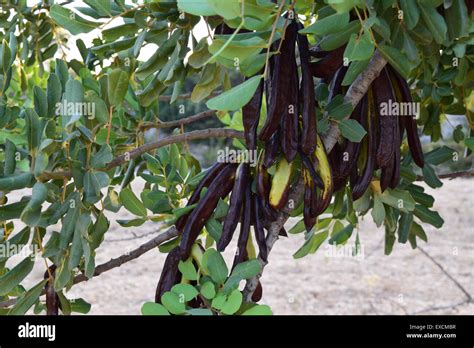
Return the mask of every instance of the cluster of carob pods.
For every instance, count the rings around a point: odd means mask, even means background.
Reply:
[[[278,214],[287,204],[291,185],[295,183],[297,178],[303,177],[305,187],[303,216],[306,229],[311,230],[316,223],[317,217],[329,207],[333,193],[345,187],[349,181],[353,200],[360,198],[368,188],[376,171],[380,169],[381,190],[396,187],[400,180],[400,147],[406,132],[412,158],[418,166],[423,167],[423,157],[415,119],[409,116],[380,115],[380,104],[388,102],[412,102],[410,90],[406,81],[390,66],[385,67],[349,117],[361,123],[367,133],[359,143],[341,139],[328,155],[317,131],[317,125],[315,89],[313,76],[330,85],[329,100],[337,95],[345,92],[342,83],[347,67],[343,65],[344,46],[330,52],[325,52],[316,47],[310,50],[307,37],[297,32],[303,27],[299,22],[290,20],[283,39],[276,42],[273,48],[280,51],[269,59],[269,79],[262,80],[250,102],[242,108],[245,140],[248,150],[255,151],[260,140],[261,149],[255,169],[248,163],[217,163],[209,169],[188,200],[188,205],[196,205],[192,211],[179,218],[175,225],[180,235],[180,244],[168,254],[156,291],[155,301],[160,303],[163,293],[170,290],[173,285],[181,281],[181,274],[178,268],[179,261],[192,257],[196,264],[196,253],[202,253],[202,247],[195,243],[207,221],[216,209],[219,201],[230,195],[228,212],[224,219],[221,237],[216,241],[218,250],[223,251],[232,240],[235,229],[240,221],[240,231],[233,267],[248,259],[249,244],[253,249],[251,233],[252,225],[261,260],[266,261],[268,254],[265,230],[278,218]],[[267,112],[264,124],[258,133],[262,99],[265,95]],[[261,296],[260,283],[252,299],[257,302]],[[296,46],[299,54],[300,70],[297,65]],[[193,306],[200,306],[199,300],[194,302]],[[287,235],[283,228],[279,234]],[[311,56],[318,59],[312,63]]]

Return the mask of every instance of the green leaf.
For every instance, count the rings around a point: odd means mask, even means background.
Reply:
[[[47,117],[48,115],[48,103],[46,94],[43,89],[42,90],[39,86],[35,86],[33,87],[34,97],[34,106],[35,110],[39,117]]]
[[[443,146],[426,153],[424,157],[426,162],[433,165],[438,165],[453,159],[453,156],[457,154],[457,153],[458,152],[453,149],[446,146]]]
[[[207,250],[203,255],[203,268],[207,269],[213,281],[219,284],[223,284],[227,277],[228,273],[228,269],[226,264],[221,254],[213,248]]]
[[[184,299],[185,303],[195,298],[199,293],[196,289],[196,288],[189,284],[180,283],[182,284],[178,284],[174,285],[171,289],[171,292],[175,293],[180,299]]]
[[[356,61],[355,61],[350,64],[348,69],[344,77],[342,84],[343,86],[347,86],[351,85],[354,80],[366,69],[370,61],[370,59],[366,59],[368,60]]]
[[[28,143],[28,147],[30,151],[37,149],[41,141],[42,129],[39,117],[33,109],[25,109],[25,124],[26,132]]]
[[[142,315],[169,315],[169,313],[165,307],[163,305],[151,302],[147,302],[142,305],[141,311]]]
[[[424,180],[430,187],[434,188],[438,188],[442,186],[443,184],[441,180],[438,177],[433,168],[428,164],[426,162],[423,168],[423,178]]]
[[[71,312],[81,313],[82,314],[86,314],[90,311],[91,307],[91,304],[85,301],[85,300],[81,298],[77,298],[72,300],[71,299],[70,306]]]
[[[428,29],[431,33],[435,41],[439,44],[443,43],[446,38],[447,30],[447,26],[445,21],[443,17],[438,12],[435,7],[426,6],[421,3],[419,3],[422,18]]]
[[[399,225],[398,234],[399,238],[398,239],[399,243],[405,243],[408,241],[409,233],[410,232],[413,221],[413,214],[409,213],[401,213],[401,215],[399,221]]]
[[[341,120],[339,123],[339,127],[341,131],[341,134],[347,139],[353,142],[360,142],[367,132],[365,130],[360,124],[360,123],[355,120],[351,119],[347,119],[345,120]]]
[[[261,75],[257,75],[247,80],[241,84],[207,101],[206,105],[209,109],[227,111],[234,111],[239,109],[248,103],[254,94],[259,84],[262,77]]]
[[[85,19],[74,12],[64,7],[55,4],[51,8],[49,14],[53,20],[57,24],[62,27],[69,31],[71,34],[76,35],[83,33],[87,33],[98,27],[101,23],[97,22],[93,22]]]
[[[343,31],[336,33],[331,34],[324,36],[320,42],[321,48],[326,51],[330,51],[340,47],[348,42],[350,38],[353,33],[357,33],[360,31],[361,27],[359,20],[352,20],[346,27]]]
[[[175,293],[171,292],[166,292],[161,296],[161,301],[162,303],[169,312],[176,315],[181,314],[185,312],[185,306],[184,301],[181,301],[181,299]]]
[[[146,215],[147,217],[147,210],[143,204],[136,196],[131,189],[127,187],[127,188],[122,189],[119,196],[122,203],[127,210],[136,215],[145,217]]]
[[[34,178],[32,174],[28,172],[25,173],[13,174],[0,177],[0,191],[11,191],[28,187],[32,185]]]
[[[416,1],[412,0],[400,0],[400,5],[403,12],[403,20],[405,23],[408,29],[410,30],[414,28],[418,22],[420,16],[420,12],[417,4]]]
[[[207,281],[202,284],[200,288],[200,292],[206,299],[211,300],[215,297],[216,293],[215,286],[211,281]]]
[[[241,263],[236,266],[233,270],[231,274],[231,276],[233,276],[237,277],[241,279],[249,279],[257,275],[261,270],[261,266],[258,260],[257,259],[253,259]]]
[[[237,289],[236,289],[228,296],[227,300],[223,305],[220,311],[224,314],[231,315],[237,312],[240,307],[241,306],[243,297],[241,292]]]
[[[82,239],[85,239],[87,235],[87,231],[92,221],[90,215],[86,213],[82,213],[78,218],[74,226],[74,230],[73,239],[70,251],[68,267],[70,271],[79,264],[82,256],[84,255],[84,250],[83,246]]]
[[[15,304],[12,308],[8,313],[10,315],[24,315],[35,303],[37,301],[43,290],[45,285],[48,281],[48,279],[44,279],[32,288],[18,298]]]
[[[329,244],[333,244],[337,245],[345,243],[351,236],[353,231],[353,226],[350,224],[339,230],[333,230],[331,237],[329,241]]]
[[[12,237],[6,240],[0,244],[0,249],[3,251],[0,255],[0,263],[2,263],[9,259],[12,256],[18,253],[25,247],[28,242],[30,235],[31,227],[25,227]]]
[[[226,0],[224,3],[220,0],[205,0],[214,10],[216,14],[226,19],[226,20],[230,20],[234,18],[241,17],[242,12],[241,10],[242,6],[239,0]]]
[[[302,219],[299,221],[289,230],[288,231],[289,234],[298,234],[305,231],[306,230],[304,222],[304,219]]]
[[[179,270],[182,274],[185,279],[190,280],[197,280],[198,278],[197,272],[194,266],[191,258],[188,259],[188,260],[179,262],[178,267]]]
[[[103,167],[113,159],[113,156],[111,147],[107,144],[104,144],[100,149],[100,150],[91,157],[91,166],[95,168],[99,168]]]
[[[108,75],[108,96],[110,105],[116,107],[120,106],[125,97],[128,88],[129,78],[128,73],[120,69],[113,69]]]
[[[212,238],[216,241],[220,239],[222,232],[222,223],[218,222],[215,218],[210,218],[205,225],[206,229],[206,230]]]
[[[413,211],[415,207],[415,202],[409,192],[404,190],[396,189],[391,189],[389,190],[385,190],[382,195],[380,195],[382,202],[389,206],[404,212]]]
[[[34,265],[34,255],[30,255],[24,259],[13,268],[6,273],[0,277],[0,296],[4,296],[14,289],[17,285],[21,283],[32,270]]]
[[[271,308],[267,305],[256,305],[243,312],[242,315],[271,315],[273,314]]]
[[[371,212],[373,219],[377,226],[380,227],[384,221],[385,217],[385,209],[382,201],[379,195],[375,193],[374,198],[374,203],[373,208]]]
[[[51,73],[48,79],[47,84],[47,92],[46,90],[48,111],[46,116],[51,117],[56,114],[56,105],[61,101],[62,93],[62,87],[61,82],[59,78],[55,73]]]
[[[111,8],[111,1],[109,0],[84,0],[84,2],[95,10],[102,16],[107,16],[112,17]]]
[[[469,148],[472,151],[474,151],[474,137],[469,137],[471,138],[466,138],[464,141],[465,146]]]
[[[361,37],[354,33],[351,36],[348,44],[344,52],[344,58],[346,58],[350,61],[364,61],[370,58],[374,51],[375,47],[370,38],[369,34],[364,32]]]
[[[341,14],[334,14],[317,20],[311,25],[299,31],[302,34],[312,34],[321,36],[326,35],[333,34],[341,31],[346,28],[349,22],[349,14],[350,13],[346,12]]]
[[[178,0],[178,8],[182,11],[197,16],[212,16],[217,15],[211,3],[206,0],[198,2],[194,0]]]
[[[327,238],[329,234],[328,230],[312,235],[304,244],[293,256],[294,259],[298,259],[303,257],[310,253],[315,253]]]
[[[416,204],[414,211],[415,216],[419,218],[422,222],[428,223],[435,227],[439,229],[443,226],[444,222],[444,221],[438,213],[434,211],[429,210],[427,207],[420,205]]]
[[[449,8],[445,10],[445,18],[446,18],[449,37],[453,40],[457,39],[468,35],[469,29],[469,23],[470,23],[468,11],[464,0],[452,0],[452,4]]]
[[[385,57],[392,67],[396,69],[405,79],[408,79],[410,73],[412,69],[412,64],[408,61],[407,57],[403,54],[397,49],[393,47],[386,45],[379,45],[378,48],[381,53]]]
[[[30,200],[20,216],[21,220],[28,226],[37,226],[40,219],[42,204],[45,201],[47,197],[48,190],[46,185],[38,181],[33,187],[32,191],[32,195]]]

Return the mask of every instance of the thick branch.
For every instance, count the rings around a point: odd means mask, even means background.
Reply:
[[[105,170],[108,170],[129,161],[134,158],[152,150],[175,143],[181,143],[193,140],[222,137],[229,138],[243,138],[243,133],[232,129],[218,128],[210,128],[212,129],[198,130],[170,136],[158,141],[145,144],[112,160],[106,167]]]
[[[141,245],[137,248],[118,257],[110,260],[96,267],[93,277],[99,276],[101,274],[105,272],[118,267],[139,257],[150,250],[175,237],[178,235],[178,231],[176,229],[174,225],[167,230],[149,241]],[[80,274],[74,278],[74,284],[80,283],[89,280],[84,274]],[[0,308],[4,308],[9,307],[15,304],[16,298],[0,303]],[[41,294],[42,295],[46,294],[44,290]]]
[[[356,106],[368,90],[371,84],[380,73],[387,62],[377,49],[365,71],[361,73],[351,85],[344,98],[346,102],[350,102],[355,109]],[[285,211],[280,213],[277,219],[268,227],[267,242],[267,247],[269,254],[278,237],[278,233],[287,221],[289,211]],[[330,128],[327,133],[323,136],[323,141],[327,152],[330,152],[338,140],[340,135],[340,131],[336,124],[331,124]],[[250,303],[252,295],[256,288],[258,281],[262,274],[266,263],[259,258],[262,268],[260,273],[255,277],[248,280],[244,289],[244,300]],[[300,201],[304,190],[304,183],[300,180],[292,190],[293,201]],[[298,207],[295,203],[292,207]],[[346,118],[350,117],[349,114]]]
[[[167,122],[163,122],[159,123],[153,122],[147,123],[140,126],[141,129],[156,128],[170,128],[179,127],[207,118],[215,115],[215,110],[208,110],[191,116],[176,120]]]
[[[95,268],[94,277],[98,276],[103,273],[112,269],[120,266],[139,257],[150,250],[171,239],[177,236],[178,232],[174,225],[167,230],[149,241],[141,245],[137,248],[129,252],[100,265]],[[74,285],[81,282],[89,280],[84,274],[80,274],[74,278]]]

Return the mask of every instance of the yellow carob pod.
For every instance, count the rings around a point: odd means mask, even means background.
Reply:
[[[275,209],[279,210],[283,208],[286,203],[288,199],[289,191],[291,183],[293,165],[294,161],[289,163],[283,156],[277,164],[276,170],[274,175],[272,179],[271,187],[269,197],[270,205]]]
[[[324,189],[317,189],[317,198],[316,211],[314,212],[316,216],[322,213],[329,206],[331,199],[333,191],[333,176],[332,169],[329,162],[323,143],[318,134],[317,140],[317,144],[315,152],[315,156],[318,162],[316,169],[317,173],[322,180],[324,184]]]

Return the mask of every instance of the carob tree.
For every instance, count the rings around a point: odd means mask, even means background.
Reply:
[[[52,315],[89,311],[90,305],[83,299],[68,299],[67,292],[72,286],[132,260],[157,246],[167,256],[161,274],[150,274],[150,282],[158,281],[154,300],[142,305],[143,314],[271,314],[271,308],[259,303],[264,292],[260,278],[276,239],[303,232],[305,241],[294,257],[315,253],[325,241],[336,246],[352,242],[359,246],[358,220],[370,212],[377,226],[385,226],[385,254],[390,254],[396,240],[416,248],[417,240],[426,241],[425,223],[441,229],[444,221],[432,208],[434,200],[417,182],[421,180],[431,187],[442,186],[434,168],[446,162],[466,171],[454,173],[454,177],[471,175],[463,158],[469,156],[474,145],[473,60],[473,1],[339,1],[203,0],[199,2],[184,0],[129,4],[118,0],[86,1],[82,4],[49,4],[48,0],[31,7],[19,0],[0,7],[0,130],[2,153],[0,168],[0,240],[3,252],[0,258],[0,312],[5,314],[46,313]],[[108,212],[116,212],[123,207],[136,217],[117,221],[122,227],[136,227],[151,221],[171,229],[131,252],[96,267],[94,258],[110,225]],[[216,137],[233,138],[232,149],[205,171],[189,150],[189,141]],[[452,142],[456,148],[442,146],[423,151],[420,134],[435,143],[442,138],[441,125],[447,114],[465,115],[467,123],[453,127]],[[31,272],[38,256],[47,268],[40,280],[28,289],[20,284]],[[216,114],[224,127],[185,131],[184,127]],[[235,248],[232,266],[228,267],[221,252]],[[167,122],[174,110],[180,113],[203,112]],[[89,46],[77,35],[84,33],[96,35]],[[140,177],[143,190],[132,189],[131,183]],[[289,216],[300,219],[293,226],[285,225]],[[12,192],[24,189],[22,199],[14,199]],[[162,129],[174,130],[166,136],[156,140]],[[15,264],[8,260],[14,255],[24,256]],[[72,43],[80,54],[71,59]]]

